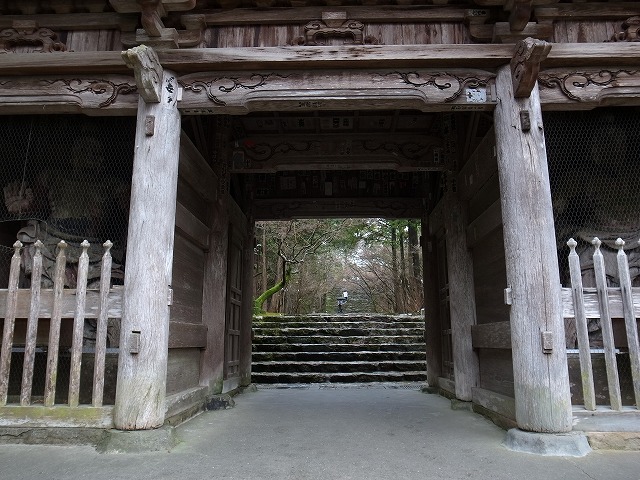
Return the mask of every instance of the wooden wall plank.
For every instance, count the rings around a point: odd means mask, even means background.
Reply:
[[[495,148],[495,133],[493,127],[487,133],[461,169],[457,177],[457,184],[459,193],[464,200],[468,200],[478,192],[482,187],[497,171],[497,164]]]
[[[172,285],[173,291],[173,304],[171,308],[171,320],[192,323],[200,323],[202,318],[202,306],[204,263],[204,251],[182,235],[178,229],[175,239]]]
[[[167,396],[182,392],[198,386],[199,384],[200,359],[201,357],[200,350],[195,348],[175,348],[169,350],[167,366],[166,392]]]
[[[509,397],[514,397],[514,392],[513,362],[511,350],[503,349],[479,349],[478,354],[480,362],[480,378],[481,380],[480,387]]]
[[[208,329],[205,325],[171,320],[169,326],[169,349],[182,348],[206,348],[207,344],[206,337]]]
[[[489,410],[504,416],[515,421],[515,399],[511,396],[504,395],[481,388],[473,388],[473,402]]]
[[[176,209],[176,227],[183,236],[187,238],[202,250],[208,250],[209,234],[209,228],[203,223],[184,206],[179,202],[177,202]]]
[[[492,232],[502,226],[502,214],[500,200],[498,199],[484,212],[469,224],[466,230],[466,241],[468,248],[476,248],[482,240]]]
[[[502,321],[493,323],[481,324],[472,326],[471,330],[473,342],[473,348],[511,349],[511,330],[509,321]]]

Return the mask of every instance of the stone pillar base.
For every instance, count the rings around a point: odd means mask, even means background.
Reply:
[[[507,431],[503,445],[509,450],[545,456],[561,456],[582,457],[591,452],[591,448],[585,435],[579,432],[559,433],[545,433],[529,432],[514,428]]]
[[[114,429],[106,431],[102,441],[97,445],[96,450],[101,453],[138,453],[158,451],[169,451],[179,443],[174,427],[168,426],[164,426],[158,429],[127,431],[118,430]]]

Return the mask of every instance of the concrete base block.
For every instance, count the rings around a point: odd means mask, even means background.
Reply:
[[[539,455],[546,456],[561,456],[582,457],[587,455],[591,450],[587,438],[584,434],[576,432],[562,433],[548,433],[526,432],[516,428],[508,430],[503,445],[509,450]]]
[[[148,430],[125,431],[112,429],[106,432],[102,441],[97,445],[96,450],[101,453],[139,453],[157,451],[169,451],[179,443],[174,427],[170,426],[164,426],[160,428]]]

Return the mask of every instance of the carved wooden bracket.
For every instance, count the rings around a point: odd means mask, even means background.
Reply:
[[[36,22],[30,21],[14,21],[13,28],[5,29],[0,32],[0,49],[8,52],[13,48],[21,46],[41,45],[40,51],[45,53],[61,51],[66,51],[67,49],[65,44],[57,40],[57,34],[52,30],[48,28],[39,28]]]
[[[157,55],[153,49],[144,45],[142,45],[122,52],[122,56],[127,66],[134,70],[135,77],[138,91],[143,98],[148,103],[159,103],[161,100],[161,86],[163,74],[163,69]]]
[[[640,42],[640,16],[635,16],[627,19],[622,25],[623,31],[617,33],[612,36],[611,41],[618,42]]]
[[[537,80],[540,64],[547,56],[551,49],[551,44],[544,41],[531,38],[527,38],[518,42],[514,56],[510,61],[514,93],[515,98],[525,98],[529,96]]]
[[[293,43],[297,45],[304,45],[308,46],[323,45],[322,38],[343,38],[352,40],[350,44],[360,45],[369,44],[379,44],[380,42],[373,36],[364,37],[364,24],[357,20],[348,20],[346,12],[323,12],[322,16],[322,20],[314,20],[309,22],[304,28],[305,32],[304,36],[298,37]]]
[[[527,25],[531,17],[533,0],[512,0],[505,5],[505,9],[510,10],[509,23],[512,31],[522,31]]]

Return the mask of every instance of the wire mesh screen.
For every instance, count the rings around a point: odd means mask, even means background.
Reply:
[[[601,240],[608,286],[619,286],[615,241],[621,237],[626,243],[624,248],[628,256],[633,286],[640,286],[640,158],[640,108],[605,108],[584,112],[548,112],[544,114],[546,144],[554,212],[561,280],[563,286],[570,286],[567,240],[574,238],[578,243],[576,250],[580,258],[583,287],[595,287],[592,255],[595,250],[591,242],[595,236]],[[599,319],[590,319],[588,329],[595,370],[600,368],[599,376],[605,375],[602,354],[597,352],[603,345]],[[622,345],[617,358],[622,392],[627,401],[633,403],[629,360],[626,350]],[[575,325],[568,322],[566,332],[567,349],[576,349]],[[625,338],[623,322],[613,319],[616,338]],[[606,380],[599,396],[607,403]],[[616,344],[625,345],[617,339]]]
[[[63,239],[68,245],[66,252],[65,288],[76,288],[78,259],[81,252],[80,243],[85,239],[90,242],[88,288],[95,288],[99,282],[101,257],[104,251],[102,245],[107,239],[114,243],[111,253],[113,258],[112,284],[122,283],[124,270],[128,212],[135,134],[135,117],[104,117],[96,118],[72,115],[50,116],[0,116],[0,150],[3,156],[3,167],[0,171],[0,183],[3,189],[3,202],[0,208],[0,288],[7,288],[12,247],[17,238],[22,242],[20,288],[28,288],[31,283],[31,260],[35,252],[34,241],[42,241],[43,269],[41,287],[52,288],[58,243]],[[25,339],[26,319],[17,318],[16,322],[9,389],[9,396],[18,395]],[[34,367],[33,395],[43,395],[48,333],[48,320],[40,320],[38,327],[36,359]],[[69,348],[71,344],[72,319],[62,319],[57,397],[66,395],[69,375]],[[82,378],[86,378],[89,391],[96,320],[86,320],[84,331]],[[110,318],[107,346],[116,348],[120,329]],[[109,379],[105,378],[105,403],[110,403]],[[107,376],[118,356],[112,351],[112,360],[107,359]]]

